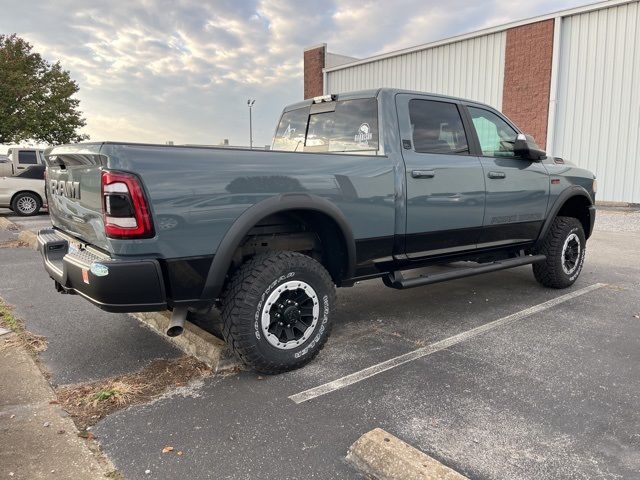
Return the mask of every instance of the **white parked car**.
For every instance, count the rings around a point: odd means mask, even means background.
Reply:
[[[22,171],[14,176],[6,176],[0,177],[0,207],[10,208],[16,214],[22,216],[32,216],[38,214],[41,208],[47,208],[47,202],[45,194],[44,165],[34,165]]]

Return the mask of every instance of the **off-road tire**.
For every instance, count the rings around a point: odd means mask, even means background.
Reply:
[[[586,240],[582,224],[576,218],[559,216],[554,219],[551,227],[544,238],[541,245],[536,253],[543,254],[547,257],[545,261],[533,263],[533,272],[537,281],[544,286],[557,289],[566,288],[572,285],[578,277],[583,267],[586,248]],[[563,248],[568,238],[573,235],[579,240],[580,250],[577,257],[576,268],[568,273],[563,269]]]
[[[335,286],[329,274],[321,264],[310,257],[299,253],[286,251],[261,254],[249,259],[233,274],[226,287],[223,295],[221,312],[223,337],[229,346],[242,361],[256,371],[267,374],[277,374],[299,368],[311,361],[322,349],[328,338],[331,328],[331,319],[335,305]],[[269,297],[282,286],[296,280],[302,281],[312,288],[318,299],[318,318],[308,338],[298,346],[284,350],[272,345],[263,331],[262,318],[263,310]]]
[[[38,195],[34,193],[30,192],[22,192],[15,195],[12,200],[11,204],[11,208],[16,215],[21,216],[33,216],[38,214],[42,206],[42,202]],[[22,207],[26,202],[34,208],[26,211]]]

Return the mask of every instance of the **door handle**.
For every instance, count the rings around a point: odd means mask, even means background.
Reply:
[[[433,170],[412,170],[410,175],[414,178],[433,178],[435,175],[435,171]]]
[[[487,176],[491,179],[502,179],[506,178],[506,174],[503,172],[494,171],[490,171]]]

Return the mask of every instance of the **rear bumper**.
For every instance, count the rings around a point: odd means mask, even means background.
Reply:
[[[121,260],[112,258],[91,248],[83,248],[71,238],[54,229],[43,229],[38,232],[38,249],[43,256],[45,270],[56,283],[56,287],[63,293],[78,293],[101,309],[112,312],[162,311],[168,308],[162,273],[158,261],[153,259]]]

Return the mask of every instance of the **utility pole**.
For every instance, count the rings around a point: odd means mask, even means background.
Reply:
[[[252,130],[252,108],[255,103],[255,99],[249,99],[248,98],[247,103],[249,109],[250,137],[250,149],[253,149]]]

